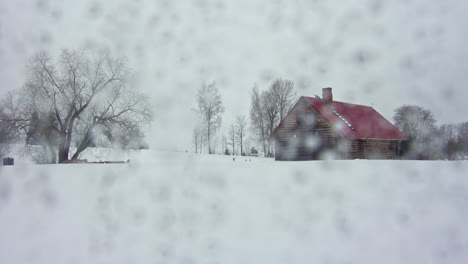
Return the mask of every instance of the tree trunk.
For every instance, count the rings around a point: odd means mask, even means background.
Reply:
[[[67,161],[69,157],[69,149],[65,149],[65,147],[59,147],[58,161],[59,163],[63,163],[66,159]]]
[[[67,160],[69,157],[69,155],[71,143],[73,131],[74,118],[73,118],[69,121],[66,133],[65,143],[66,155]]]
[[[93,128],[97,125],[93,124],[95,125],[91,125],[91,127],[86,131],[85,136],[81,142],[80,143],[75,153],[73,154],[72,159],[73,160],[78,159],[80,154],[91,145],[93,141],[92,138],[92,132]]]
[[[68,135],[61,135],[61,139],[62,138],[60,141],[58,153],[58,162],[61,163],[69,159],[70,144],[69,139],[66,138],[70,136]]]
[[[86,144],[84,145],[80,144],[80,146],[74,154],[71,159],[74,160],[78,159],[80,154],[87,148],[88,148],[90,144]]]
[[[69,155],[71,143],[73,128],[74,120],[75,120],[72,116],[65,124],[65,130],[64,132],[62,127],[62,129],[61,138],[59,146],[59,163],[63,163],[64,161],[69,159]]]
[[[263,148],[263,152],[266,158],[267,155],[267,147],[266,142],[263,138],[262,143]]]
[[[208,145],[208,154],[212,154],[211,151],[211,147],[210,132],[211,128],[209,124],[208,125],[207,135]]]
[[[274,155],[273,156],[273,151],[271,141],[268,141],[268,156],[266,157],[273,157]]]
[[[242,136],[240,139],[240,147],[241,151],[240,155],[243,156],[243,147]]]
[[[63,161],[68,160],[69,152],[69,148],[66,148],[65,144],[66,140],[65,138],[66,136],[64,132],[61,132],[59,135],[60,138],[57,140],[59,140],[58,147],[58,163],[63,163]]]

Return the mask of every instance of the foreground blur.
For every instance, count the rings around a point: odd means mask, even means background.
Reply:
[[[461,263],[468,258],[468,204],[468,181],[463,172],[468,170],[468,162],[430,161],[369,161],[365,160],[341,161],[279,162],[257,158],[246,158],[224,156],[145,152],[133,155],[131,164],[100,165],[96,164],[26,165],[0,168],[0,263],[149,263],[220,263]]]

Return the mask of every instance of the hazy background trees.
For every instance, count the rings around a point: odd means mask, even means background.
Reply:
[[[458,124],[457,128],[458,132],[457,137],[457,145],[459,146],[456,150],[460,152],[459,153],[463,158],[467,158],[468,156],[468,122],[464,122],[459,124]]]
[[[235,129],[236,139],[239,145],[240,149],[240,154],[242,155],[246,155],[244,147],[245,142],[246,138],[247,126],[247,121],[245,117],[246,116],[239,116],[236,118]]]
[[[251,96],[250,119],[251,128],[256,136],[257,140],[261,145],[264,154],[267,155],[267,149],[268,135],[265,117],[266,117],[265,112],[263,108],[263,101],[259,90],[256,86],[252,88]]]
[[[262,146],[264,155],[271,157],[273,156],[273,150],[272,143],[269,138],[273,130],[280,121],[287,113],[296,99],[293,82],[288,80],[276,79],[267,90],[260,92],[258,88],[254,87],[251,94],[250,127],[254,134],[257,142]],[[196,111],[200,117],[200,122],[198,122],[192,133],[192,140],[195,148],[195,152],[201,152],[205,141],[208,148],[208,154],[214,153],[212,143],[213,139],[213,135],[221,126],[222,115],[224,111],[221,97],[215,83],[211,83],[202,85],[197,94],[197,103],[198,107]],[[237,146],[240,155],[248,155],[250,151],[245,149],[245,145],[247,137],[248,124],[246,116],[241,115],[236,117],[221,140],[221,152],[236,155]],[[228,145],[230,149],[226,151]]]
[[[203,84],[201,88],[198,91],[197,96],[198,112],[201,117],[201,127],[203,127],[203,133],[206,138],[208,149],[208,154],[213,154],[214,152],[212,148],[212,137],[215,132],[220,128],[222,120],[222,114],[224,111],[224,109],[221,96],[216,86],[216,83],[213,82],[208,84]],[[193,136],[195,139],[195,134]]]
[[[245,147],[247,139],[247,124],[248,126],[247,120],[245,116],[240,115],[235,118],[233,123],[228,127],[227,135],[223,136],[223,149],[225,155],[250,155],[248,149],[247,152]]]
[[[445,159],[453,160],[458,159],[466,159],[468,156],[468,122],[464,122],[457,124],[444,124],[440,126],[438,135],[441,141],[441,149],[440,158]]]
[[[395,110],[395,114],[393,118],[396,126],[406,135],[409,137],[405,147],[406,155],[413,158],[426,156],[426,158],[435,154],[437,148],[435,141],[430,140],[436,132],[436,121],[431,111],[415,105],[403,105]]]
[[[0,158],[2,158],[8,154],[11,148],[11,144],[13,144],[18,138],[17,132],[15,133],[17,129],[15,128],[14,123],[7,122],[7,116],[9,115],[7,106],[5,105],[9,103],[10,99],[8,95],[7,98],[1,101],[0,102]]]
[[[285,116],[293,105],[296,99],[296,95],[293,82],[288,80],[276,79],[267,90],[260,92],[257,87],[252,88],[251,97],[250,120],[252,128],[262,146],[265,156],[271,157],[274,155],[272,143],[270,137],[274,129]]]
[[[227,139],[227,144],[229,147],[230,145],[232,150],[231,154],[234,155],[236,154],[235,149],[236,151],[235,145],[236,147],[236,128],[234,124],[233,124],[229,127]]]
[[[205,141],[204,134],[204,130],[199,126],[201,125],[197,125],[193,130],[192,134],[192,138],[195,150],[195,153],[197,153],[201,152],[203,148],[203,144]]]
[[[28,65],[27,80],[22,90],[13,96],[10,104],[6,104],[9,113],[2,118],[2,122],[9,122],[13,127],[20,128],[25,136],[27,144],[33,144],[42,146],[48,157],[48,162],[62,162],[69,159],[77,159],[85,149],[98,143],[98,139],[128,147],[134,144],[140,145],[143,137],[142,126],[151,119],[151,111],[146,97],[128,87],[129,70],[126,65],[126,59],[113,57],[107,52],[92,54],[83,50],[65,50],[60,53],[59,57],[55,60],[45,51],[37,52],[31,59]]]
[[[442,124],[438,130],[438,134],[440,141],[441,146],[440,147],[440,154],[441,158],[446,158],[452,160],[456,158],[456,155],[458,151],[457,140],[458,137],[457,132],[457,126],[452,124]]]
[[[435,118],[431,111],[422,107],[414,105],[403,105],[395,110],[394,123],[400,130],[408,136],[408,141],[402,143],[403,156],[407,159],[461,159],[466,156],[468,147],[468,123],[454,124],[443,124],[437,127]]]

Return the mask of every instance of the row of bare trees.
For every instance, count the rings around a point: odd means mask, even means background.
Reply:
[[[247,120],[245,116],[237,116],[234,123],[230,126],[228,132],[227,136],[223,137],[223,141],[226,141],[223,147],[225,150],[225,154],[229,154],[236,155],[236,146],[240,147],[239,148],[239,153],[242,155],[247,155],[249,154],[245,148],[247,136],[248,125]],[[232,149],[229,152],[228,146]]]
[[[224,113],[224,109],[221,96],[215,82],[203,84],[197,93],[197,108],[195,111],[199,119],[193,131],[192,138],[196,153],[202,152],[206,149],[209,155],[214,153],[213,140],[216,133],[221,128],[222,118],[222,114]],[[227,137],[223,135],[223,151],[228,145],[232,147],[232,152],[234,155],[236,146],[240,145],[240,153],[244,153],[244,149],[243,149],[247,131],[247,122],[246,118],[242,116],[238,116],[234,124],[229,129]]]
[[[247,155],[249,150],[245,148],[248,131],[252,131],[252,137],[262,146],[264,155],[269,157],[273,156],[273,145],[270,136],[274,129],[286,115],[292,106],[296,98],[293,81],[277,79],[266,90],[261,91],[256,87],[252,88],[251,98],[250,121],[250,128],[248,125],[248,119],[244,116],[237,116],[235,120],[229,127],[222,140],[222,146],[224,153]],[[192,137],[194,146],[197,153],[202,151],[207,148],[210,155],[214,152],[212,146],[213,136],[220,127],[224,110],[221,97],[215,83],[211,83],[202,85],[197,94],[197,107],[196,112],[200,119],[200,121],[194,129]]]
[[[270,87],[267,90],[261,91],[256,87],[253,88],[251,94],[251,101],[250,116],[251,126],[258,141],[261,145],[266,156],[271,157],[274,155],[274,151],[270,137],[274,129],[285,116],[293,105],[296,98],[293,81],[278,79],[272,83]]]
[[[63,50],[55,61],[47,52],[42,51],[35,54],[29,62],[27,80],[23,88],[15,93],[10,93],[1,103],[0,128],[11,128],[25,137],[27,144],[41,146],[43,150],[38,156],[44,158],[39,162],[50,163],[63,162],[69,159],[78,159],[81,153],[89,147],[97,145],[100,141],[120,144],[126,146],[133,144],[140,144],[143,137],[142,126],[150,120],[152,116],[148,100],[144,95],[134,91],[129,87],[129,73],[126,60],[122,58],[112,57],[108,51],[94,54],[80,50]]]
[[[440,157],[452,160],[457,159],[466,159],[468,156],[468,122],[465,122],[457,124],[445,124],[439,127],[438,131],[438,135],[441,141]]]

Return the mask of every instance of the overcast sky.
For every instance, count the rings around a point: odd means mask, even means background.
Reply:
[[[0,94],[21,87],[25,77],[25,65],[29,57],[40,48],[56,54],[62,48],[109,48],[114,54],[127,57],[136,77],[132,87],[148,94],[154,104],[156,117],[149,140],[153,147],[166,148],[189,149],[194,117],[191,110],[195,105],[195,93],[203,82],[215,81],[222,94],[226,111],[222,121],[226,128],[238,114],[248,116],[250,104],[249,93],[254,84],[265,90],[275,77],[294,80],[299,96],[321,95],[321,87],[332,87],[335,100],[372,106],[391,121],[394,109],[404,104],[416,104],[432,110],[439,124],[468,121],[467,87],[468,73],[468,20],[466,13],[468,6],[465,1],[449,0],[368,0],[364,1],[286,0],[242,0],[148,1],[144,0],[126,1],[92,1],[0,0]]]

